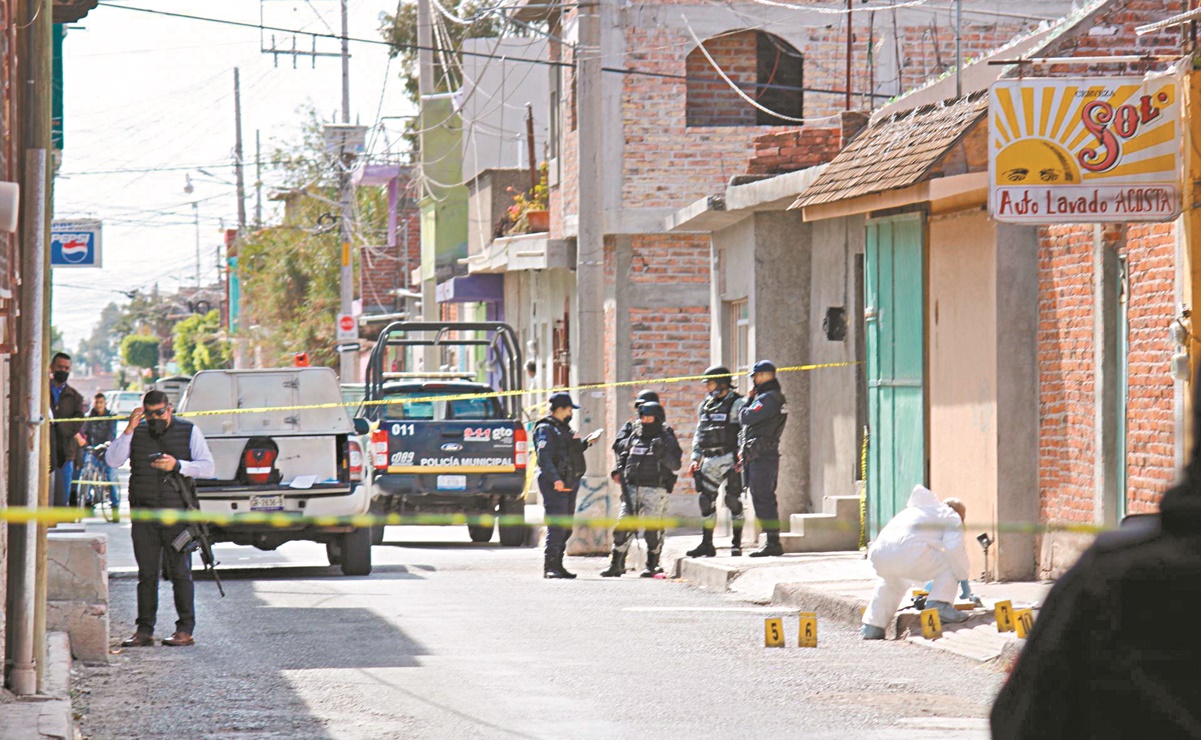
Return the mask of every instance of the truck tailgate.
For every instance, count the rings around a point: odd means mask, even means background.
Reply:
[[[463,475],[468,474],[511,473],[516,471],[519,463],[523,468],[525,449],[517,450],[518,423],[508,420],[482,421],[449,421],[386,421],[380,426],[388,432],[388,473]]]

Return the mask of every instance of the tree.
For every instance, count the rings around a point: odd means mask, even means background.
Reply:
[[[396,14],[380,13],[380,32],[390,45],[390,54],[401,59],[404,70],[403,77],[407,97],[416,104],[419,96],[417,73],[417,7],[415,2],[402,2]],[[461,18],[474,20],[469,25],[447,22],[443,23],[452,48],[449,54],[457,59],[463,40],[470,38],[493,38],[501,35],[504,29],[504,17],[495,11],[496,5],[485,0],[444,0],[442,4],[452,13]],[[454,69],[446,71],[440,54],[434,54],[434,76],[436,92],[447,92],[457,89],[462,83]],[[430,11],[437,17],[438,10],[434,8]]]
[[[192,375],[201,370],[229,367],[232,359],[232,344],[223,338],[219,310],[214,310],[203,315],[195,314],[177,323],[173,330],[175,360],[183,374]]]
[[[50,356],[52,356],[56,353],[61,352],[66,352],[62,332],[55,326],[51,324],[50,331]]]
[[[130,334],[123,339],[120,348],[122,360],[126,365],[148,369],[153,369],[158,365],[160,340],[156,337],[146,334]]]
[[[286,179],[281,195],[285,203],[284,223],[248,234],[239,244],[238,266],[244,310],[243,325],[249,329],[252,342],[264,351],[267,364],[279,364],[296,352],[307,351],[314,364],[331,366],[337,363],[335,325],[340,306],[339,284],[341,252],[338,165],[333,155],[326,150],[321,134],[323,123],[311,110],[302,141],[290,149],[276,151],[272,159]],[[368,248],[381,242],[386,232],[387,205],[385,192],[379,188],[355,189],[353,243]]]
[[[111,301],[101,312],[99,318],[92,331],[91,336],[82,340],[77,355],[79,360],[85,364],[94,372],[111,371],[113,362],[117,359],[119,347],[117,327],[124,317],[124,312],[121,306]]]

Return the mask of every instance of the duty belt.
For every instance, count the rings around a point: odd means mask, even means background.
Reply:
[[[701,448],[702,457],[718,457],[728,454],[732,454],[736,451],[734,449],[716,448]]]

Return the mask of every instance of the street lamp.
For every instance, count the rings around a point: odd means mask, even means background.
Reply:
[[[196,289],[199,294],[201,286],[201,279],[200,275],[201,271],[200,242],[201,241],[200,232],[198,200],[192,200],[192,206],[194,213],[195,235],[196,267]],[[194,191],[194,187],[191,180],[190,174],[185,174],[185,180],[184,193],[191,195]]]

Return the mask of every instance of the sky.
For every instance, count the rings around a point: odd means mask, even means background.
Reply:
[[[232,163],[235,137],[233,69],[240,68],[247,218],[253,221],[255,132],[260,131],[264,160],[275,149],[296,143],[309,106],[328,120],[341,120],[341,63],[337,57],[301,58],[280,57],[276,66],[271,55],[260,52],[260,30],[143,13],[102,5],[69,30],[64,45],[64,112],[65,146],[55,188],[55,218],[97,217],[103,221],[103,268],[55,268],[52,319],[71,350],[90,334],[101,309],[111,301],[126,302],[122,291],[159,289],[168,292],[196,282],[196,233],[193,200],[200,215],[201,282],[214,282],[223,227],[236,226],[237,203]],[[341,27],[337,0],[121,0],[112,4],[259,24],[261,9],[265,25],[336,34]],[[412,114],[412,106],[404,96],[400,61],[388,59],[387,46],[351,42],[351,121],[373,127],[381,118]],[[379,15],[396,11],[396,0],[349,0],[349,37],[379,40]],[[403,121],[385,120],[386,134],[376,128],[369,137],[374,152],[397,144]],[[264,166],[264,222],[271,223],[276,206],[265,197],[281,176]],[[318,39],[318,51],[338,52],[337,39]],[[291,34],[276,34],[276,45],[292,48]],[[299,37],[298,48],[312,49],[309,37]],[[266,32],[262,43],[271,46],[271,32]],[[193,193],[183,191],[189,176]]]

